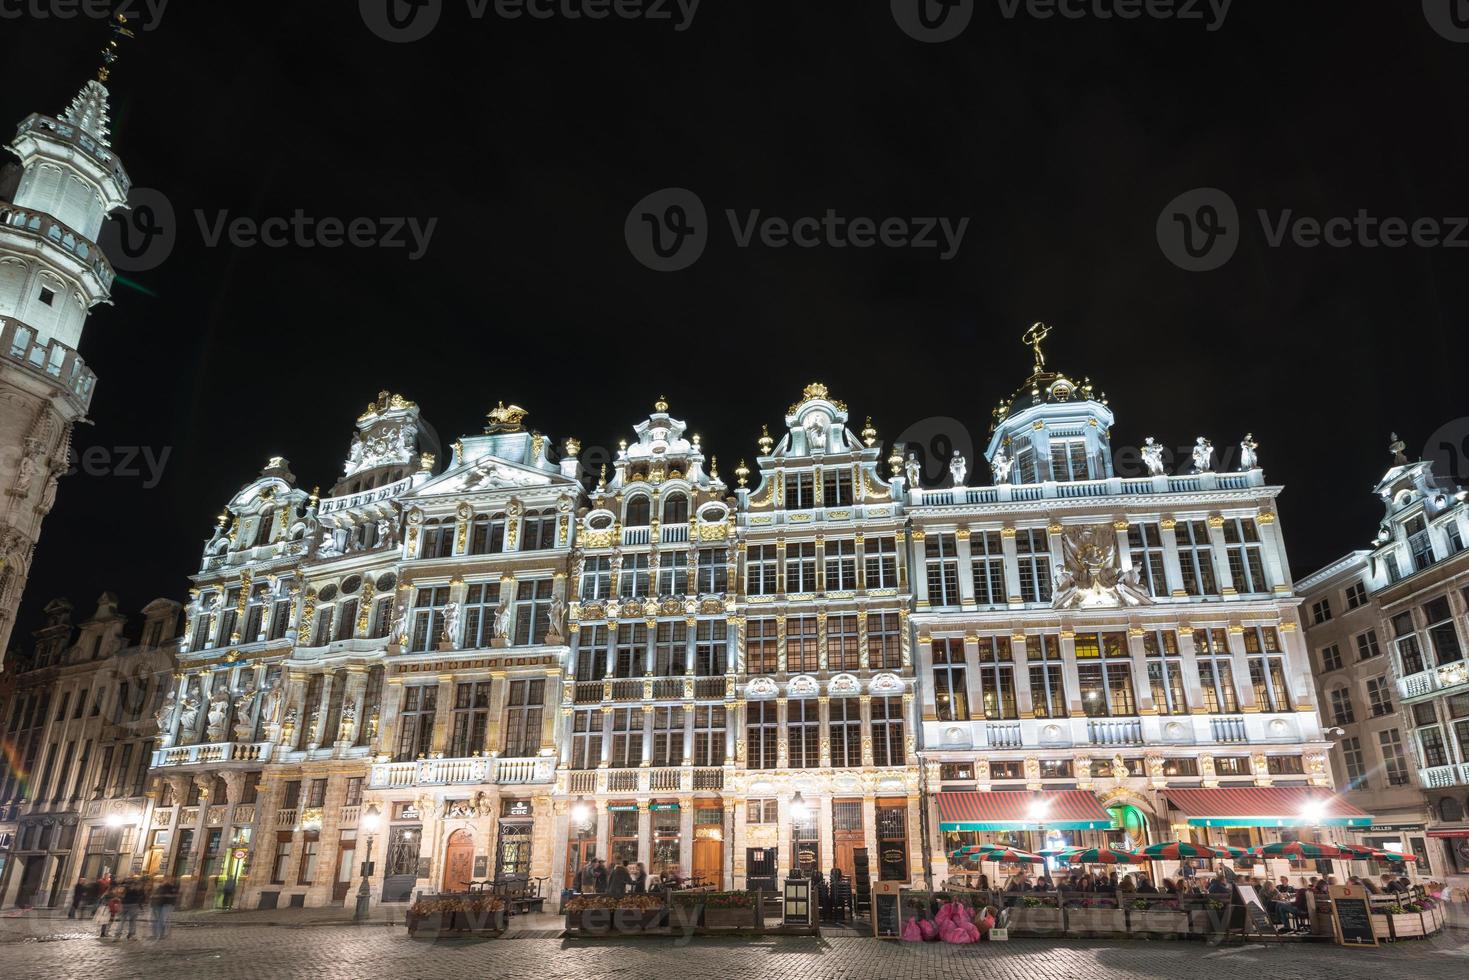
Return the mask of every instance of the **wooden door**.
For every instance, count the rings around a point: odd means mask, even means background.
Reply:
[[[833,853],[832,863],[849,880],[855,879],[856,871],[855,852],[865,846],[862,806],[862,799],[848,800],[838,799],[832,801]]]
[[[356,873],[355,854],[355,840],[343,840],[339,843],[337,875],[334,882],[333,893],[333,901],[340,902],[345,900],[351,887],[351,883]]]
[[[443,892],[465,892],[473,878],[474,843],[471,833],[466,830],[458,830],[452,834],[446,846],[442,887]]]
[[[718,888],[722,888],[722,865],[723,841],[716,839],[695,838],[692,855],[692,873],[697,883]]]

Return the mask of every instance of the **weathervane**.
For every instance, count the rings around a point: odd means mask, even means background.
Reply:
[[[1034,374],[1038,375],[1043,372],[1045,365],[1045,359],[1042,347],[1043,341],[1050,335],[1052,328],[1042,322],[1036,322],[1026,331],[1022,338],[1023,342],[1033,348],[1035,360]]]
[[[103,65],[98,68],[97,79],[100,83],[108,81],[111,67],[118,58],[119,40],[123,38],[135,38],[134,32],[126,27],[128,20],[124,14],[117,13],[110,24],[111,37],[101,51]]]

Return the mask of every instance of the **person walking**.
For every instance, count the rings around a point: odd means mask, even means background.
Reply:
[[[74,885],[71,905],[67,917],[71,919],[76,918],[79,910],[88,902],[91,890],[88,880],[84,877],[79,877]]]
[[[160,940],[166,938],[172,914],[178,902],[180,890],[172,877],[163,879],[153,890],[151,905],[153,918],[152,927],[153,938]]]
[[[606,887],[606,893],[614,897],[623,897],[627,892],[631,879],[628,867],[628,862],[622,861],[613,868],[608,876]]]
[[[100,938],[107,939],[111,927],[121,910],[120,895],[109,892],[104,894],[99,898],[94,920],[100,924]]]
[[[126,925],[128,940],[136,940],[136,927],[141,908],[146,898],[146,893],[142,882],[136,875],[127,879],[124,885],[121,900],[121,909],[122,923],[118,924],[115,940],[123,938],[123,926]]]

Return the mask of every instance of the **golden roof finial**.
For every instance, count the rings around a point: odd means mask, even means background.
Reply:
[[[868,416],[864,427],[861,434],[865,445],[870,448],[875,444],[877,432],[873,425],[871,416]]]
[[[655,411],[661,413],[666,413],[669,408],[666,395],[660,395],[655,402]]]
[[[503,401],[499,401],[496,407],[486,414],[490,423],[486,428],[486,433],[517,432],[523,431],[523,420],[527,414],[527,410],[513,404],[506,406]]]
[[[709,475],[711,480],[717,481],[719,478],[717,470],[717,456],[712,456],[711,459],[710,471]]]
[[[769,433],[767,425],[762,424],[762,433],[757,442],[762,455],[769,456],[775,442]]]
[[[1033,375],[1039,375],[1044,371],[1046,363],[1042,345],[1053,330],[1049,325],[1039,321],[1031,325],[1022,337],[1022,341],[1033,349],[1035,359]]]
[[[599,479],[597,489],[603,492],[606,488],[607,464],[603,463],[600,467]]]
[[[739,487],[746,487],[748,478],[750,472],[745,460],[741,459],[735,471]]]
[[[118,60],[119,39],[124,38],[135,38],[134,32],[126,27],[128,20],[124,14],[118,13],[114,17],[110,25],[111,37],[101,51],[103,62],[97,72],[97,81],[106,83],[109,79],[111,66]]]

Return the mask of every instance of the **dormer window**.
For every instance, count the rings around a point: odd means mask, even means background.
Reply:
[[[1085,439],[1055,439],[1049,443],[1052,479],[1059,482],[1067,482],[1087,480],[1091,478],[1089,470]]]
[[[673,494],[666,499],[663,506],[663,524],[677,524],[686,523],[689,518],[689,504],[687,496],[680,494]]]
[[[644,495],[639,495],[628,500],[626,507],[624,521],[625,525],[629,527],[642,527],[650,525],[651,507],[649,498]]]
[[[814,488],[814,476],[810,473],[792,473],[785,476],[785,509],[790,510],[801,510],[812,509],[815,505]]]
[[[1434,563],[1434,559],[1431,538],[1424,519],[1420,516],[1416,516],[1405,523],[1405,529],[1415,571],[1424,570]]]

